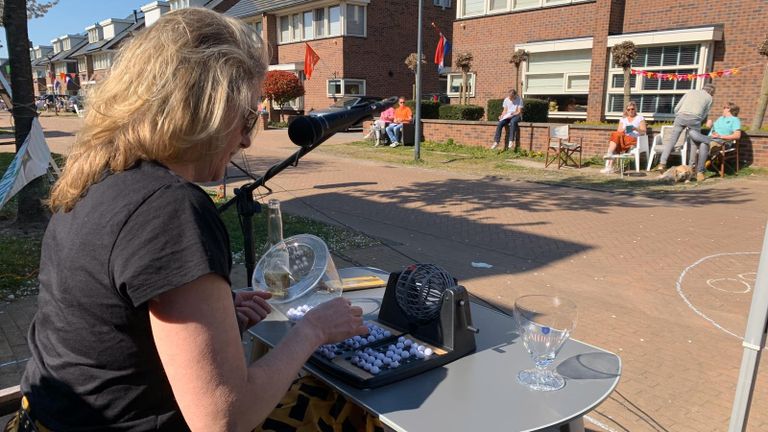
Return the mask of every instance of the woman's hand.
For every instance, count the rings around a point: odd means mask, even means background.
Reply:
[[[335,343],[356,335],[362,335],[368,333],[368,328],[363,324],[362,313],[362,309],[357,306],[352,306],[350,300],[340,297],[321,304],[315,307],[306,313],[298,325],[305,325],[310,327],[316,332],[318,339],[318,345],[329,343]]]
[[[243,331],[255,325],[266,317],[271,311],[271,306],[265,301],[271,297],[271,293],[263,291],[240,291],[235,294],[234,302],[238,323],[238,327]]]

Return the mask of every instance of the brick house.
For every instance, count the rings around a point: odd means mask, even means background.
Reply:
[[[633,65],[635,69],[661,73],[696,74],[739,68],[738,74],[714,79],[717,90],[713,107],[731,101],[740,106],[742,120],[751,121],[765,61],[756,50],[765,34],[750,29],[764,28],[768,13],[765,2],[760,0],[743,0],[738,2],[688,1],[675,5],[668,2],[635,2],[623,0],[456,0],[456,19],[453,24],[454,52],[471,51],[474,56],[471,80],[476,85],[471,102],[485,107],[488,100],[504,98],[507,89],[517,86],[515,66],[508,62],[513,52],[521,48],[529,52],[529,60],[521,66],[519,79],[524,96],[548,99],[556,103],[558,108],[550,117],[564,121],[617,119],[621,114],[623,98],[623,71],[612,64],[609,48],[626,40],[634,42],[639,51]],[[662,80],[634,74],[631,78],[632,99],[638,102],[642,115],[652,120],[671,120],[673,107],[686,91],[704,86],[705,80]],[[721,110],[713,108],[711,117],[718,116]]]
[[[284,70],[294,72],[303,82],[307,94],[291,103],[293,109],[306,112],[327,107],[340,98],[349,95],[365,95],[385,97],[396,95],[412,96],[414,75],[404,62],[409,54],[416,51],[418,4],[410,0],[241,0],[223,12],[227,15],[239,18],[253,27],[267,44],[271,55],[269,70]],[[441,77],[432,61],[438,40],[437,33],[429,27],[432,22],[443,31],[447,38],[451,39],[451,24],[456,13],[448,0],[424,1],[423,14],[423,51],[427,62],[423,64],[422,93],[444,93],[445,77]],[[320,58],[310,79],[306,81],[304,73],[305,44],[309,44]]]
[[[53,55],[53,46],[38,45],[30,48],[30,58],[32,70],[32,76],[35,96],[38,96],[47,92],[47,79],[52,73],[50,59]]]
[[[144,27],[144,17],[135,10],[133,14],[124,19],[109,18],[85,28],[88,43],[72,55],[77,61],[80,81],[84,87],[94,84],[104,77],[107,72],[111,67],[113,57],[122,42],[130,37],[132,33]]]
[[[58,80],[60,86],[58,93],[63,94],[76,94],[80,89],[79,81],[77,75],[77,61],[72,55],[87,44],[87,36],[76,34],[67,34],[51,41],[53,48],[53,55],[50,59],[51,70],[47,77],[46,86],[49,92],[54,92],[56,87],[55,84]],[[75,74],[74,77],[70,74]]]

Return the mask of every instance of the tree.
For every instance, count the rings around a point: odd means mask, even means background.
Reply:
[[[468,74],[471,69],[471,64],[473,60],[473,55],[469,52],[459,53],[456,57],[456,64],[458,68],[462,70],[462,80],[460,93],[459,104],[464,105],[468,104],[469,100],[468,92]]]
[[[761,87],[759,95],[757,107],[751,126],[750,131],[755,132],[761,128],[768,104],[768,61],[764,66],[764,70]],[[762,43],[758,48],[758,52],[759,54],[768,58],[768,36],[767,34]]]
[[[287,71],[268,71],[262,86],[262,94],[266,97],[273,103],[277,104],[282,111],[284,105],[290,101],[304,95],[305,89],[296,75]]]
[[[408,57],[406,58],[404,62],[406,65],[412,72],[415,75],[417,71],[418,61],[417,62],[418,53],[410,53]],[[416,86],[414,81],[412,88],[413,97],[412,98],[414,101],[416,98]],[[424,54],[422,54],[421,63],[426,65],[426,59]]]
[[[29,133],[33,119],[37,114],[34,102],[34,91],[30,58],[27,19],[43,16],[49,9],[57,4],[58,0],[42,3],[35,0],[0,0],[0,8],[2,12],[2,21],[0,25],[5,27],[11,71],[11,83],[16,147],[18,151]],[[28,184],[18,195],[18,203],[17,222],[23,224],[30,224],[47,221],[47,213],[41,201],[45,193],[44,180],[40,177]]]
[[[625,107],[630,102],[630,85],[631,81],[630,76],[630,70],[632,62],[637,57],[637,50],[635,44],[630,41],[625,41],[612,47],[612,53],[614,65],[622,68],[624,73],[624,98],[623,103]]]
[[[519,95],[520,93],[520,82],[519,78],[520,72],[520,66],[522,62],[527,61],[529,56],[527,52],[523,49],[517,49],[513,54],[509,62],[515,65],[516,71],[516,81],[515,87]]]

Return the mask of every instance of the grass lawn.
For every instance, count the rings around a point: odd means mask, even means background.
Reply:
[[[655,195],[673,193],[697,187],[709,187],[719,184],[719,179],[706,181],[699,185],[694,182],[688,183],[671,184],[659,181],[657,173],[641,171],[637,176],[628,164],[624,179],[617,174],[609,175],[600,174],[598,169],[604,166],[601,158],[597,157],[583,160],[581,170],[566,166],[559,170],[553,165],[544,169],[544,154],[539,152],[530,153],[526,150],[517,151],[498,151],[476,146],[464,146],[450,141],[443,143],[427,141],[421,145],[419,161],[414,161],[414,147],[373,147],[371,141],[362,141],[340,144],[325,144],[319,147],[318,151],[351,158],[371,160],[472,174],[480,174],[518,181],[528,181],[616,192],[646,193]],[[768,169],[747,167],[739,171],[739,176],[726,176],[725,180],[751,178],[768,176]]]
[[[16,215],[16,198],[15,197],[0,210],[0,301],[37,294],[37,279],[43,230],[39,229],[24,232],[12,225]],[[290,215],[283,212],[285,237],[303,233],[311,233],[320,237],[327,243],[330,250],[339,252],[350,249],[375,245],[379,242],[358,233],[305,218]],[[224,213],[222,217],[230,235],[232,253],[235,263],[244,263],[243,238],[234,205]],[[255,216],[253,220],[254,242],[258,259],[266,243],[266,206],[263,211]],[[0,153],[0,173],[3,173],[12,160],[14,153]],[[58,164],[62,162],[60,155],[54,155],[58,160]]]

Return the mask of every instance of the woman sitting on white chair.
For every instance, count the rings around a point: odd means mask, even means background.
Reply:
[[[612,132],[607,152],[604,156],[605,161],[605,168],[601,170],[601,173],[610,174],[613,170],[613,155],[624,153],[628,151],[637,144],[638,137],[646,134],[646,123],[643,116],[637,113],[637,107],[635,102],[630,101],[625,108],[616,131]]]

